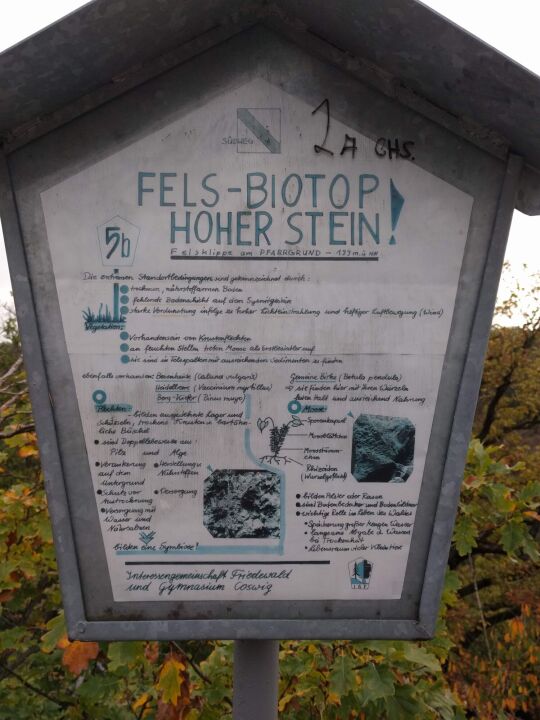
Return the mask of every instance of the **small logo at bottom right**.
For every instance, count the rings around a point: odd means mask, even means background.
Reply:
[[[372,574],[373,564],[367,560],[362,558],[359,558],[348,563],[349,576],[352,589],[367,589],[369,586],[371,574]]]

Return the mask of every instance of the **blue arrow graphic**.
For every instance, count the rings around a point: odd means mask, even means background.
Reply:
[[[405,200],[396,187],[392,179],[390,181],[391,209],[391,221],[392,233],[395,232],[399,219]],[[393,233],[388,244],[395,245],[397,241]]]

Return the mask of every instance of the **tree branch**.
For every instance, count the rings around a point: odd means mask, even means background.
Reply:
[[[487,652],[490,663],[492,663],[493,659],[491,647],[487,630],[487,625],[483,605],[480,596],[476,573],[475,563],[472,555],[470,552],[468,556],[472,576],[475,595],[481,619],[482,631],[483,634]]]
[[[517,606],[512,606],[490,616],[486,617],[487,625],[489,629],[496,625],[507,620],[517,617],[521,614],[521,607]],[[463,646],[466,647],[470,646],[483,632],[482,627],[477,627],[465,634],[463,641]]]
[[[510,387],[513,375],[518,363],[514,363],[505,375],[493,394],[488,404],[482,425],[478,435],[479,440],[483,443],[486,439],[492,427],[500,401]]]
[[[22,363],[22,356],[20,356],[12,365],[5,374],[0,377],[0,388],[2,383],[14,374],[21,367]]]
[[[532,348],[538,338],[538,333],[540,329],[540,318],[538,318],[527,327],[522,328],[522,340],[520,345],[516,349],[516,353],[510,366],[492,395],[487,407],[483,423],[477,437],[483,442],[488,438],[492,426],[495,420],[499,404],[507,391],[511,387],[515,372],[517,371],[526,352]]]
[[[492,586],[494,583],[493,579],[489,578],[484,578],[477,581],[475,586],[474,582],[464,586],[457,591],[458,598],[464,598],[476,592],[476,589],[480,590],[484,588]]]
[[[475,556],[478,555],[486,555],[490,554],[495,555],[505,555],[507,554],[503,548],[494,543],[489,543],[478,543],[477,547],[476,547],[471,550],[471,554]],[[455,569],[464,562],[468,560],[468,556],[460,556],[455,548],[452,547],[449,558],[449,566],[451,570]]]
[[[16,403],[18,399],[25,395],[27,391],[25,387],[22,390],[11,395],[9,399],[0,406],[0,413],[1,413],[8,409],[12,405]]]
[[[185,657],[188,663],[199,677],[207,684],[211,684],[212,682],[208,676],[204,674],[184,649],[179,646],[175,641],[172,641],[172,645]]]
[[[505,432],[513,432],[523,430],[527,430],[532,429],[537,426],[540,422],[540,414],[536,412],[536,414],[529,418],[524,419],[508,428],[505,428]]]
[[[33,692],[43,697],[54,704],[62,708],[66,708],[75,703],[68,701],[62,701],[52,697],[48,694],[30,683],[17,673],[6,665],[0,664],[0,668],[10,675],[16,678],[20,683]]]
[[[174,641],[170,643],[179,651],[189,664],[197,675],[207,684],[212,685],[212,679],[206,675],[202,672],[198,666],[194,661],[183,648]],[[228,705],[232,707],[232,701],[227,697],[222,698]]]
[[[35,426],[33,423],[31,424],[17,426],[14,430],[4,432],[0,432],[0,439],[7,439],[26,432],[31,432],[35,430]]]

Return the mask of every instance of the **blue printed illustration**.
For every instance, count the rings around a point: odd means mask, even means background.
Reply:
[[[128,286],[124,285],[120,286],[119,283],[113,283],[113,290],[111,308],[108,303],[100,303],[96,312],[89,307],[82,311],[84,323],[84,327],[86,331],[95,332],[99,330],[122,329],[124,328],[129,308]]]
[[[98,240],[102,263],[105,266],[129,266],[133,265],[137,248],[140,230],[137,226],[118,215],[98,226],[97,230],[98,234]]]
[[[169,554],[186,555],[224,554],[243,555],[254,553],[272,555],[283,555],[286,532],[286,516],[285,512],[286,480],[284,471],[264,463],[256,456],[251,447],[251,429],[248,425],[244,430],[244,449],[247,460],[255,465],[258,469],[215,469],[210,463],[207,467],[209,474],[204,483],[203,508],[203,522],[210,535],[218,541],[208,544],[196,543],[196,547],[169,550]],[[139,549],[123,549],[115,551],[117,555],[146,555],[159,554],[159,550],[152,546],[150,542]],[[251,421],[251,395],[246,392],[244,400],[244,418]],[[236,539],[253,539],[259,541],[252,544],[236,543]],[[225,539],[233,540],[227,543],[218,542]],[[102,400],[101,394],[96,400]]]
[[[360,415],[355,420],[352,434],[351,473],[358,482],[384,482],[397,483],[406,482],[413,470],[415,439],[415,426],[408,418],[373,415]]]
[[[394,233],[396,230],[397,226],[405,200],[404,198],[398,190],[393,180],[391,178],[390,183],[391,215],[391,221],[392,235],[389,241],[389,245],[396,245],[396,240]]]
[[[237,136],[236,140],[237,152],[242,153],[262,153],[281,154],[281,108],[237,108]]]
[[[301,465],[302,463],[287,455],[281,453],[285,441],[289,433],[291,428],[303,426],[303,422],[297,416],[293,415],[289,421],[278,426],[271,417],[261,418],[257,419],[257,427],[262,434],[269,427],[269,447],[270,453],[262,456],[258,459],[262,462],[270,465],[274,464],[276,465],[293,463]],[[289,409],[292,404],[290,402]]]
[[[142,542],[145,547],[152,541],[156,534],[156,532],[154,531],[150,531],[146,532],[144,531],[140,531],[139,536],[140,541]]]
[[[105,391],[101,389],[97,389],[92,394],[92,399],[94,403],[95,412],[104,413],[131,412],[133,408],[131,404],[121,403],[107,403],[107,395]]]
[[[252,470],[223,469],[214,471],[204,480],[204,525],[214,538],[280,538],[280,516],[281,504],[280,479],[277,474],[266,470]]]
[[[367,589],[369,586],[373,565],[372,563],[365,559],[360,558],[353,561],[348,564],[350,582],[352,589]]]

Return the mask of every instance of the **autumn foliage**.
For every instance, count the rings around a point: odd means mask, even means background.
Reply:
[[[536,478],[540,461],[540,321],[532,314],[520,328],[493,328],[475,426],[476,438],[471,444],[436,638],[428,642],[286,642],[281,644],[279,714],[285,720],[427,720],[434,719],[531,720],[540,717],[538,683],[540,650],[538,554],[540,483]],[[117,642],[105,643],[70,641],[66,634],[39,457],[15,322],[8,320],[0,353],[0,720],[54,719],[63,720],[224,720],[232,715],[232,644],[223,642]]]

